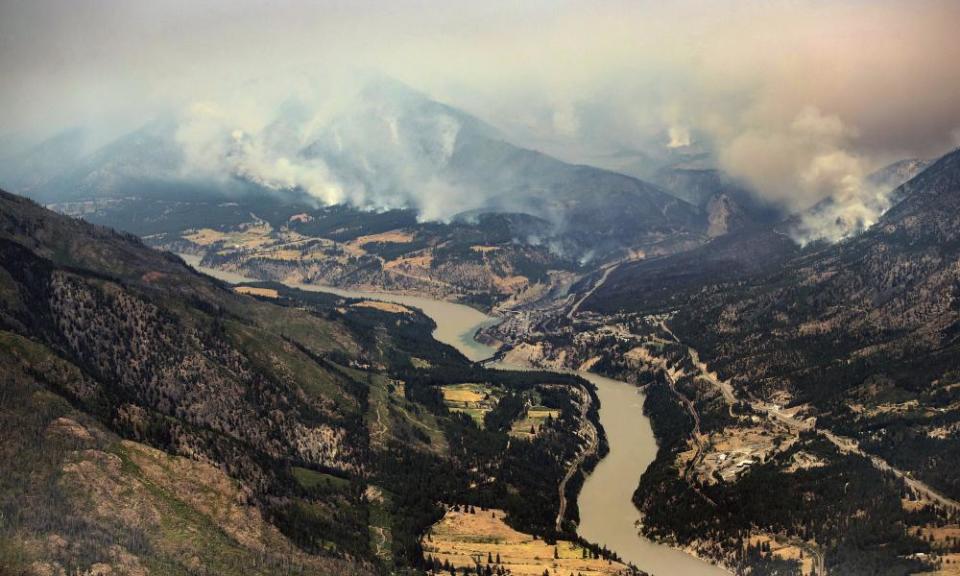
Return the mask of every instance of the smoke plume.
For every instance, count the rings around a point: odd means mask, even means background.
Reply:
[[[960,4],[953,0],[791,1],[684,0],[669,3],[627,0],[463,3],[373,0],[361,3],[241,0],[142,2],[86,0],[80,10],[72,0],[0,3],[0,67],[6,86],[0,97],[0,142],[38,142],[79,125],[105,143],[165,112],[181,118],[177,138],[188,159],[186,169],[251,180],[273,189],[302,188],[322,202],[348,202],[367,207],[415,206],[427,217],[443,217],[458,207],[482,205],[477,190],[462,190],[435,176],[443,167],[444,148],[459,121],[453,116],[420,126],[396,124],[393,140],[370,136],[390,127],[391,111],[352,101],[365,74],[387,74],[492,124],[509,140],[573,162],[595,164],[645,176],[674,166],[717,167],[748,181],[761,196],[798,211],[815,207],[799,240],[838,238],[875,220],[887,201],[864,183],[864,175],[892,161],[909,157],[932,158],[958,145],[960,89]],[[294,120],[284,109],[292,101],[302,105]],[[325,143],[322,153],[302,154],[317,142]],[[355,157],[336,154],[337,138]],[[352,120],[338,125],[332,119],[345,112]],[[369,123],[346,109],[371,114]]]

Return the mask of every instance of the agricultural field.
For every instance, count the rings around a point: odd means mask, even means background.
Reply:
[[[937,555],[937,571],[930,573],[936,576],[960,576],[960,525],[955,523],[942,526],[934,525],[911,528],[911,533],[930,544],[931,548]]]
[[[940,557],[941,562],[939,568],[935,571],[927,574],[930,576],[960,576],[960,553],[951,553]]]
[[[470,383],[442,386],[442,391],[444,403],[450,411],[466,413],[482,428],[484,424],[484,416],[495,408],[503,392],[489,385]]]
[[[505,523],[505,515],[502,510],[473,508],[471,512],[463,508],[447,508],[442,519],[432,526],[423,540],[424,555],[442,566],[449,564],[455,568],[474,567],[479,565],[484,568],[489,564],[495,570],[502,567],[507,573],[516,576],[532,576],[577,574],[584,576],[604,576],[630,573],[629,568],[622,563],[596,558],[589,551],[573,542],[561,540],[554,545],[528,534],[516,531]]]
[[[374,300],[362,300],[351,305],[351,307],[358,308],[369,308],[391,313],[396,314],[415,314],[410,308],[399,304]]]
[[[816,573],[814,563],[814,559],[809,553],[805,554],[802,548],[796,545],[789,543],[785,543],[775,538],[763,534],[751,536],[749,540],[749,545],[758,548],[761,546],[767,546],[772,557],[779,559],[799,562],[800,572],[802,576],[810,576]]]
[[[361,236],[348,243],[360,248],[368,244],[386,243],[407,244],[414,241],[414,234],[403,230],[392,230],[376,234]]]
[[[443,400],[449,411],[468,414],[480,428],[485,426],[485,416],[497,407],[506,392],[502,389],[484,384],[462,383],[442,387]],[[509,425],[509,435],[518,438],[530,438],[536,435],[548,420],[560,418],[561,410],[540,405],[541,398],[536,392],[522,392],[523,407],[517,406],[519,413]]]
[[[250,286],[236,286],[233,291],[237,293],[274,299],[280,298],[277,290],[269,288],[256,287]]]
[[[515,420],[511,426],[510,434],[515,437],[522,438],[528,438],[534,436],[540,429],[548,419],[556,419],[561,415],[561,410],[540,406],[532,406],[525,411],[519,418]]]
[[[258,220],[240,226],[235,229],[227,231],[222,231],[209,228],[201,228],[184,233],[183,238],[199,246],[207,247],[217,245],[235,249],[256,249],[271,243],[271,235],[274,229],[266,222]]]

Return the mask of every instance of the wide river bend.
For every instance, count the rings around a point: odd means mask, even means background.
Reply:
[[[641,476],[656,456],[657,446],[649,420],[642,412],[643,395],[635,386],[588,372],[578,372],[581,376],[595,384],[600,402],[599,416],[607,437],[610,450],[587,478],[577,500],[580,515],[579,534],[587,540],[606,546],[626,561],[655,576],[729,576],[728,572],[671,547],[653,542],[638,535],[638,524],[641,515],[632,502],[632,496]],[[496,319],[465,305],[419,297],[392,293],[356,291],[308,284],[287,284],[292,287],[304,290],[331,293],[346,297],[374,299],[419,308],[437,324],[433,336],[438,340],[453,346],[471,360],[480,360],[492,356],[496,349],[477,342],[474,337],[478,329],[496,323]],[[229,283],[258,281],[240,275],[200,266],[200,258],[181,254],[182,258],[197,270]]]

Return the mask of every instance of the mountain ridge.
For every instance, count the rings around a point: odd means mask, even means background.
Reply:
[[[435,323],[417,310],[272,285],[233,287],[191,269],[177,256],[149,248],[138,238],[52,212],[23,197],[0,192],[0,377],[5,383],[0,398],[0,431],[11,438],[0,452],[0,504],[5,520],[0,526],[0,565],[31,573],[144,572],[187,574],[205,569],[221,574],[372,574],[434,567],[424,551],[423,534],[453,506],[496,508],[512,528],[553,540],[564,538],[602,562],[615,559],[608,551],[576,538],[573,509],[563,515],[559,489],[576,454],[586,447],[580,430],[598,418],[590,384],[568,374],[487,370],[431,337]],[[473,418],[450,405],[442,391],[465,384],[488,389],[490,417]],[[549,411],[551,418],[531,432],[522,407],[533,402]]]

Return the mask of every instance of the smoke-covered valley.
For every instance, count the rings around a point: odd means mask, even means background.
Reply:
[[[715,170],[762,205],[802,216],[792,235],[801,245],[822,238],[832,242],[870,225],[890,206],[889,191],[868,178],[874,172],[902,159],[936,158],[958,143],[960,79],[954,64],[960,47],[952,26],[960,16],[955,3],[943,1],[818,4],[814,11],[787,3],[681,2],[674,6],[613,2],[583,10],[577,1],[559,7],[535,2],[518,9],[374,5],[370,10],[289,2],[275,8],[252,1],[212,10],[186,4],[159,6],[99,4],[65,19],[52,1],[3,5],[1,64],[9,80],[0,108],[2,185],[48,201],[155,188],[159,181],[216,193],[302,194],[323,205],[344,203],[363,210],[413,208],[423,221],[447,221],[457,214],[488,210],[531,213],[561,228],[569,224],[567,202],[602,204],[609,200],[592,185],[559,196],[550,180],[554,164],[525,150],[537,150],[574,165],[587,164],[648,181],[682,197],[691,191],[670,189],[678,180],[671,170]],[[21,31],[36,29],[56,40],[39,44]]]
[[[542,0],[473,2],[426,0],[0,0],[0,549],[0,575],[357,574],[415,576],[660,576],[671,574],[762,576],[957,576],[960,559],[960,20],[957,0]]]
[[[676,235],[696,236],[704,225],[700,209],[643,180],[606,170],[569,164],[541,153],[511,144],[500,131],[470,114],[434,100],[394,80],[380,77],[362,82],[349,97],[336,103],[316,97],[287,98],[273,106],[248,109],[236,102],[199,102],[162,117],[87,154],[79,152],[90,137],[86,129],[71,129],[7,159],[4,177],[7,188],[59,206],[87,202],[128,204],[138,199],[180,201],[185,199],[227,202],[260,196],[274,203],[325,207],[341,205],[363,212],[412,211],[420,222],[474,221],[483,213],[530,215],[544,224],[517,231],[516,241],[534,245],[546,242],[558,256],[587,259],[595,252],[611,254]],[[105,223],[138,231],[132,223],[106,218]]]

